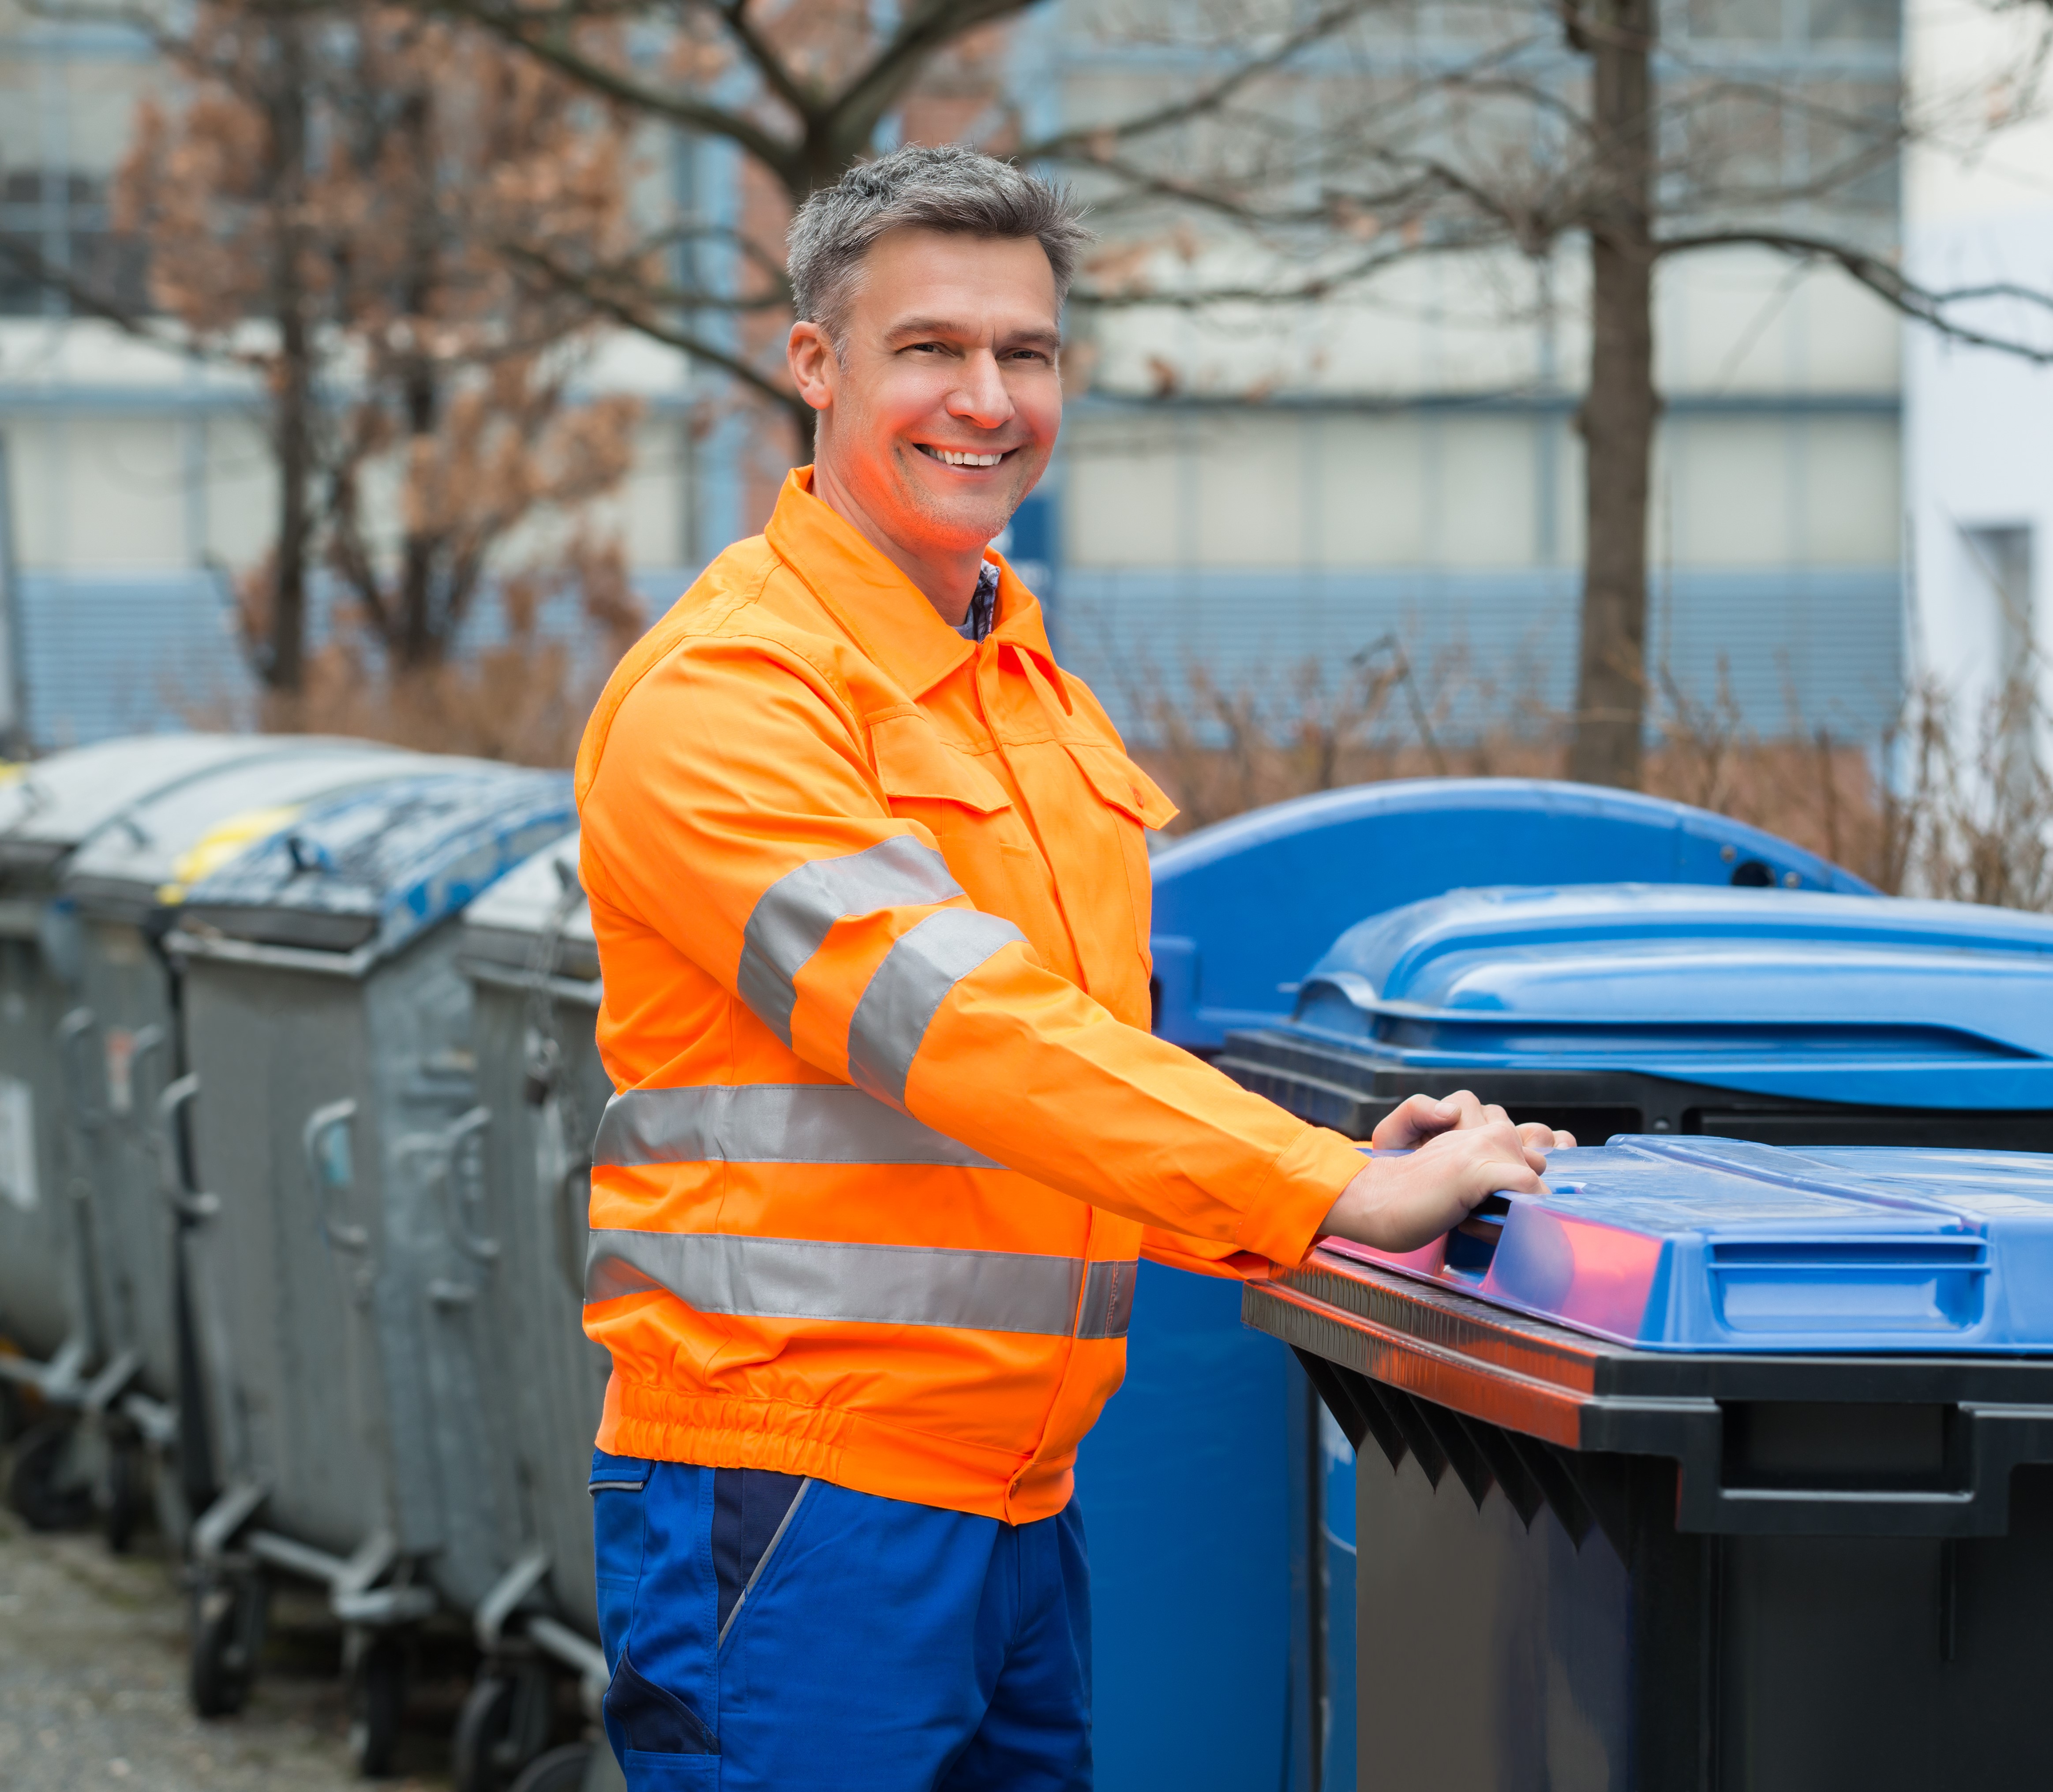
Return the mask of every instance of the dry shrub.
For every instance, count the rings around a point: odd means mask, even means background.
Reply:
[[[1756,825],[1843,865],[1885,891],[2044,911],[2053,908],[2053,783],[2033,748],[2053,731],[2049,719],[2022,682],[2000,692],[1968,723],[1945,693],[1929,684],[1913,688],[1880,739],[1863,743],[1819,730],[1764,738],[1747,727],[1722,673],[1713,701],[1693,703],[1666,676],[1655,708],[1662,733],[1645,761],[1646,790]],[[1255,806],[1341,786],[1404,777],[1564,776],[1568,720],[1529,700],[1509,699],[1453,665],[1418,674],[1388,639],[1353,661],[1337,682],[1309,661],[1282,677],[1257,676],[1228,687],[1199,667],[1187,669],[1178,692],[1146,672],[1126,695],[1143,723],[1133,750],[1183,810],[1172,831],[1187,832]],[[1501,718],[1483,730],[1460,723],[1478,714]]]
[[[504,580],[497,591],[507,629],[504,641],[439,664],[395,670],[361,618],[344,616],[335,636],[310,657],[305,688],[296,698],[269,692],[263,700],[261,721],[266,731],[336,734],[381,740],[410,748],[546,767],[570,766],[591,706],[612,667],[641,633],[645,621],[617,543],[595,548],[579,547],[552,575],[526,574]],[[588,633],[575,643],[541,633],[538,622],[545,602],[563,590],[574,590]]]

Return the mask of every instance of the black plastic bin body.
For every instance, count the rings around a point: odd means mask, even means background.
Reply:
[[[2053,1783],[2053,1727],[2044,1719],[2053,1618],[2053,1363],[2031,1359],[1738,1356],[1639,1351],[1321,1252],[1301,1271],[1246,1291],[1248,1322],[1290,1343],[1357,1449],[1360,1785],[1384,1792],[1910,1792]]]

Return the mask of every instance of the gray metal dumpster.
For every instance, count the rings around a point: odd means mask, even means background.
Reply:
[[[504,1377],[506,1474],[526,1492],[532,1587],[515,1620],[477,1625],[487,1660],[458,1728],[455,1774],[458,1792],[487,1792],[538,1753],[546,1737],[548,1688],[536,1653],[579,1674],[593,1716],[606,1680],[595,1610],[589,1464],[610,1363],[605,1351],[584,1337],[581,1320],[591,1141],[611,1089],[593,1038],[601,988],[588,907],[578,883],[576,836],[559,841],[498,884],[465,912],[460,963],[473,983],[479,1097],[493,1115],[485,1137],[481,1226],[497,1246],[473,1314]]]
[[[17,771],[0,784],[0,1332],[30,1357],[47,1363],[63,1354],[73,1374],[85,1367],[93,1340],[73,1335],[77,1313],[88,1304],[79,1288],[80,1263],[74,1216],[65,1203],[60,1131],[49,1123],[61,1097],[53,1039],[71,1003],[77,940],[67,913],[52,908],[58,877],[70,853],[141,797],[183,778],[249,754],[252,743],[229,736],[190,735],[128,739],[57,755]]]
[[[261,1630],[265,1573],[283,1572],[324,1584],[348,1633],[354,1748],[367,1772],[388,1763],[404,1692],[404,1629],[446,1601],[468,1610],[489,1597],[521,1540],[510,1489],[493,1484],[485,1388],[466,1378],[464,1353],[442,1349],[437,1316],[473,1301],[487,1250],[470,1212],[476,1183],[463,1167],[479,1143],[469,984],[456,970],[457,918],[473,896],[571,825],[570,781],[560,775],[447,760],[442,768],[327,802],[190,891],[167,947],[183,963],[185,1034],[198,1093],[191,1107],[188,1253],[208,1424],[222,1494],[194,1525],[192,1697],[203,1714],[236,1709],[245,1695]]]
[[[159,945],[185,887],[291,823],[309,802],[435,763],[428,758],[362,741],[296,737],[191,776],[133,805],[73,854],[61,878],[61,896],[75,919],[78,948],[76,1003],[62,1020],[65,1124],[88,1220],[88,1272],[101,1360],[91,1382],[99,1402],[88,1414],[104,1419],[105,1513],[110,1543],[121,1547],[135,1513],[143,1446],[163,1461],[176,1450],[186,1473],[155,1476],[160,1516],[174,1539],[183,1543],[190,1512],[210,1497],[204,1440],[179,1451],[179,1381],[191,1366],[188,1329],[177,1321],[185,1295],[177,1247],[186,1219],[167,1202],[159,1111],[185,1091],[173,971]]]
[[[108,1398],[94,1371],[103,1355],[89,1263],[85,1170],[63,1121],[68,1018],[76,1006],[82,944],[74,912],[57,888],[69,857],[150,794],[266,751],[267,743],[251,736],[174,735],[113,740],[7,770],[0,781],[0,1332],[20,1354],[0,1355],[0,1377],[30,1386],[50,1402],[93,1407]],[[77,1428],[61,1416],[43,1422],[17,1447],[8,1492],[10,1502],[33,1525],[65,1525],[87,1516],[96,1466],[77,1457]]]

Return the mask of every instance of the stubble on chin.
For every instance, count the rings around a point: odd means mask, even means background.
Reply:
[[[1020,469],[1001,491],[995,490],[976,505],[946,504],[926,484],[912,457],[924,458],[918,449],[908,446],[900,451],[905,463],[898,470],[898,484],[909,508],[940,537],[952,538],[958,547],[981,547],[1002,532],[1031,484],[1032,468]]]

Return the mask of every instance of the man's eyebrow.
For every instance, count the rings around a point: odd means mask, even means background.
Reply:
[[[978,332],[957,321],[939,317],[915,317],[893,324],[885,332],[886,341],[901,342],[928,338],[957,340]],[[1033,327],[1008,334],[1003,339],[1007,344],[1059,347],[1060,332],[1053,329]]]

